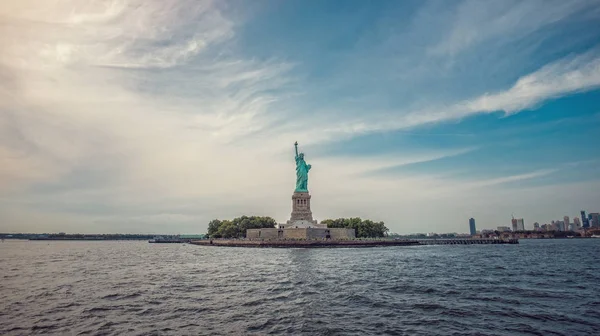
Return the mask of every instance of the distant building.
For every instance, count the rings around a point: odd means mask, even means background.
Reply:
[[[588,228],[589,226],[589,222],[586,216],[586,212],[583,210],[581,210],[581,219],[583,228]]]
[[[497,229],[497,231],[502,232],[510,232],[511,230],[511,228],[507,226],[498,226]]]
[[[564,221],[556,221],[554,222],[555,226],[555,230],[558,231],[566,231],[566,229]]]
[[[576,229],[582,228],[581,227],[581,223],[579,218],[578,217],[574,217],[573,221],[573,225],[574,224]]]
[[[513,231],[517,231],[517,219],[516,219],[513,217],[511,221],[512,232]]]
[[[569,216],[565,216],[563,217],[564,223],[566,228],[570,228],[569,227],[571,223],[570,224],[570,220]]]
[[[513,218],[513,231],[525,231],[525,221],[522,219],[524,218]]]
[[[599,219],[600,214],[598,213],[590,213],[589,215],[590,223],[590,227],[600,227],[600,217]]]
[[[474,218],[470,218],[469,221],[470,235],[472,236],[476,235],[476,227]]]
[[[540,224],[537,222],[535,222],[533,226],[534,226],[534,230],[536,231],[540,231],[541,230],[540,228]]]

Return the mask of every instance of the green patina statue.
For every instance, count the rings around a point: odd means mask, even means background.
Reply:
[[[304,153],[298,153],[298,144],[299,143],[295,142],[295,146],[296,176],[297,175],[295,192],[308,192],[307,183],[308,185],[308,173],[311,168],[311,165],[306,163],[304,159]]]

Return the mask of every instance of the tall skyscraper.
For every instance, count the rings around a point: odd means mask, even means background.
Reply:
[[[589,214],[590,220],[590,227],[600,227],[600,214],[598,213],[591,213]]]
[[[583,210],[581,210],[581,219],[583,228],[588,228],[589,226],[589,222],[586,216],[586,212]]]
[[[517,219],[516,219],[513,217],[511,221],[512,227],[512,231],[517,231]]]
[[[581,223],[578,217],[574,217],[573,222],[573,223],[575,227],[575,229],[577,229],[581,228]]]
[[[540,224],[537,222],[535,222],[534,225],[534,230],[536,231],[540,231]]]
[[[568,227],[569,229],[571,222],[570,224],[570,220],[569,216],[564,216],[563,218],[565,226],[567,229],[568,231]]]
[[[476,235],[476,227],[474,218],[470,218],[469,221],[470,235],[472,236]]]
[[[522,218],[518,219],[516,219],[516,223],[517,231],[525,231],[524,223],[524,219]]]

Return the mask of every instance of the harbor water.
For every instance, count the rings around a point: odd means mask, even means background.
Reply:
[[[281,335],[597,335],[600,328],[600,262],[600,239],[554,239],[550,240],[521,240],[519,245],[457,245],[332,249],[257,249],[197,246],[185,244],[152,244],[128,241],[5,241],[0,244],[0,335]]]

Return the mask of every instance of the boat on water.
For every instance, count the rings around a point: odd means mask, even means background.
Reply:
[[[178,237],[169,237],[157,236],[153,239],[148,241],[150,243],[184,243],[184,241]]]
[[[591,238],[600,238],[600,235],[592,235]]]

